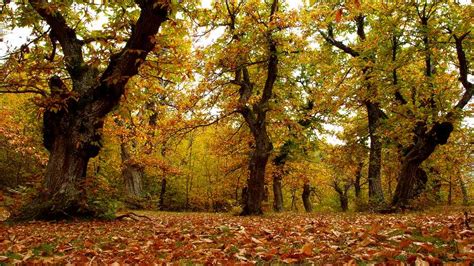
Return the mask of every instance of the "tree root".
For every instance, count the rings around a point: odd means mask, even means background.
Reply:
[[[132,212],[131,212],[115,217],[116,220],[122,220],[126,218],[132,219],[133,220],[138,221],[142,220],[139,218],[143,218],[146,219],[150,221],[153,220],[149,217],[144,215],[140,215]]]

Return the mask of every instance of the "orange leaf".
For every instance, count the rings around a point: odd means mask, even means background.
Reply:
[[[354,0],[354,3],[357,8],[360,8],[361,4],[360,6],[360,1],[358,0]]]
[[[400,242],[399,247],[401,249],[403,249],[409,246],[413,241],[409,239],[404,239]]]
[[[340,22],[342,17],[342,9],[338,9],[336,12],[336,19],[335,17],[336,22]]]
[[[313,244],[311,243],[307,243],[302,247],[301,251],[304,255],[308,256],[312,256],[313,254]]]

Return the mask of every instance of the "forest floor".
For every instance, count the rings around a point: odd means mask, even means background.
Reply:
[[[33,222],[9,225],[0,223],[0,265],[14,263],[39,263],[122,264],[176,262],[180,264],[185,263],[214,264],[232,264],[237,263],[248,264],[272,262],[277,263],[313,263],[317,264],[330,263],[354,265],[384,262],[394,265],[402,264],[431,265],[450,262],[454,265],[471,265],[474,261],[474,233],[464,213],[463,209],[443,209],[428,212],[390,215],[351,213],[347,214],[297,214],[293,213],[271,214],[260,217],[237,217],[226,214],[146,212],[137,212],[148,217],[136,220]],[[474,209],[467,209],[471,214]]]

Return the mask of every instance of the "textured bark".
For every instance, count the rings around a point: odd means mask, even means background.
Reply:
[[[71,216],[80,215],[80,192],[81,182],[86,174],[88,160],[97,155],[100,149],[101,133],[105,116],[117,105],[125,89],[126,84],[130,78],[138,73],[138,69],[154,46],[152,38],[156,35],[160,26],[167,18],[169,4],[155,5],[153,1],[137,1],[141,9],[140,15],[132,33],[124,48],[118,53],[112,56],[106,70],[102,73],[85,62],[82,51],[83,41],[79,40],[74,29],[69,26],[61,13],[45,0],[30,0],[29,2],[33,8],[51,28],[51,33],[61,46],[67,71],[72,81],[72,91],[77,97],[67,97],[65,86],[57,76],[53,76],[50,81],[51,96],[55,98],[61,97],[61,102],[65,102],[61,110],[54,112],[46,109],[44,116],[43,134],[44,144],[50,154],[44,182],[44,192],[36,202],[30,208],[26,208],[21,218],[27,219],[38,218],[55,218],[59,216]]]
[[[138,198],[142,196],[143,190],[143,185],[144,167],[135,161],[132,157],[126,143],[121,143],[122,170],[122,176],[124,180],[125,187],[127,195],[131,197],[136,197]]]
[[[305,183],[303,187],[302,198],[304,207],[306,212],[312,212],[312,203],[310,199],[310,196],[312,191],[309,183]]]
[[[419,167],[433,152],[438,145],[441,145],[446,143],[453,129],[453,125],[448,122],[444,122],[435,124],[432,129],[427,132],[424,124],[418,124],[416,132],[417,132],[416,143],[402,159],[401,169],[399,174],[397,187],[392,200],[392,206],[397,207],[408,207],[409,201],[418,195],[422,186],[426,183],[426,173]]]
[[[248,196],[247,201],[243,209],[243,215],[247,215],[252,214],[252,215],[259,214],[263,213],[261,206],[262,200],[263,202],[265,192],[264,187],[265,183],[264,181],[266,165],[268,161],[269,156],[272,149],[271,143],[265,128],[260,128],[262,129],[254,131],[258,134],[253,135],[257,142],[255,150],[251,156],[249,168],[250,172],[250,176],[248,180]]]
[[[368,121],[370,145],[369,159],[368,172],[369,196],[369,201],[375,204],[383,203],[384,199],[381,181],[381,164],[382,144],[378,135],[377,130],[379,124],[382,117],[381,112],[376,104],[370,102],[366,102],[366,106],[368,115]]]

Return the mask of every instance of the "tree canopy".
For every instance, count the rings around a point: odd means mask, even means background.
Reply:
[[[0,153],[1,183],[5,190],[26,189],[29,198],[9,205],[25,203],[16,216],[24,219],[81,216],[107,216],[121,206],[167,210],[232,211],[247,215],[286,210],[371,210],[387,212],[439,204],[443,202],[469,204],[472,191],[472,67],[472,5],[455,2],[411,2],[403,5],[385,2],[339,1],[326,2],[304,1],[297,7],[289,1],[212,1],[206,4],[194,1],[139,0],[133,1],[31,1],[19,3],[3,3],[0,14],[3,30],[0,82]],[[29,34],[21,45],[8,45],[21,31]]]

